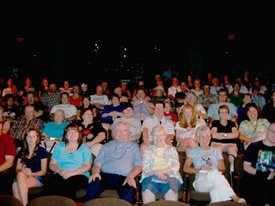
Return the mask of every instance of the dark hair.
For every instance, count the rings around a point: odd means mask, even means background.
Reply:
[[[226,109],[228,112],[229,114],[230,112],[229,106],[225,105],[221,105],[220,107],[219,105],[218,112],[219,114],[221,109]]]
[[[86,108],[82,110],[81,109],[80,116],[81,120],[83,120],[82,116],[88,111],[90,110],[94,116],[94,112],[92,107],[87,107],[89,108]]]
[[[79,136],[77,141],[79,142],[77,143],[82,143],[83,139],[82,141],[82,134],[81,136],[79,128],[76,124],[72,123],[68,125],[67,125],[64,130],[63,140],[65,143],[66,145],[68,142],[68,141],[67,137],[66,137],[69,130],[76,130],[78,132]]]
[[[21,163],[26,162],[28,158],[30,152],[29,149],[27,141],[27,137],[28,135],[31,131],[35,131],[37,135],[38,139],[35,146],[33,153],[31,157],[32,158],[36,156],[39,146],[41,142],[41,134],[37,129],[33,128],[32,128],[28,130],[29,131],[25,133],[23,140],[23,146],[22,153],[20,157],[21,159]]]
[[[260,117],[260,111],[258,106],[254,103],[248,103],[247,105],[246,103],[245,110],[246,119],[249,120],[250,120],[247,114],[249,110],[249,109],[253,107],[254,108],[257,110],[258,115],[257,119],[261,118]]]

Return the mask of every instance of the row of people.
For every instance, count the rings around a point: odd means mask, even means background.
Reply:
[[[43,195],[55,194],[75,198],[76,191],[87,187],[86,200],[98,198],[104,189],[116,189],[120,198],[124,199],[134,204],[137,184],[135,178],[141,173],[142,197],[144,203],[155,201],[157,192],[162,192],[165,199],[178,201],[178,192],[181,188],[182,178],[179,173],[180,167],[178,154],[176,148],[166,143],[167,134],[163,125],[157,125],[152,128],[152,144],[146,148],[142,154],[137,143],[129,139],[128,126],[124,123],[117,123],[114,127],[113,136],[114,140],[104,145],[96,158],[90,175],[89,171],[91,167],[92,157],[88,144],[83,144],[81,134],[77,125],[71,124],[66,127],[63,141],[57,144],[50,161],[50,169],[54,172],[45,184],[45,176],[47,169],[47,151],[40,145],[41,137],[39,132],[35,129],[30,130],[24,137],[24,146],[17,156],[16,173],[16,179],[12,186],[14,195],[26,206],[28,199],[28,191],[29,187],[44,186]],[[210,146],[211,132],[209,126],[203,125],[196,130],[195,138],[199,144],[188,152],[183,170],[188,174],[196,173],[194,186],[197,191],[210,192],[212,202],[228,200],[232,199],[237,202],[245,203],[245,200],[237,196],[221,173],[224,169],[221,153],[216,147]],[[255,200],[251,205],[259,205],[260,199],[249,196],[255,193],[255,187],[251,187],[251,182],[256,181],[258,188],[265,187],[265,194],[272,194],[274,187],[274,155],[275,143],[274,136],[275,126],[273,122],[268,128],[265,140],[249,145],[244,158],[245,182],[243,191],[248,201]],[[1,150],[4,151],[1,165],[1,176],[1,183],[9,183],[7,177],[11,177],[11,170],[6,170],[12,167],[12,162],[15,157],[15,147],[11,137],[7,134],[1,134]],[[10,185],[3,184],[0,189],[7,189]],[[274,199],[270,196],[271,205]]]

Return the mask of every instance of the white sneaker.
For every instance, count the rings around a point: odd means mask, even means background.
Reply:
[[[240,198],[236,201],[239,203],[246,204],[246,200],[244,198]]]

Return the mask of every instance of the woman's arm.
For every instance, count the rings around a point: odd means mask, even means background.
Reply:
[[[188,157],[187,157],[184,164],[184,168],[183,169],[185,173],[191,174],[195,174],[199,172],[199,170],[193,167],[192,166],[192,158]]]
[[[46,158],[42,159],[41,160],[41,170],[33,173],[30,168],[22,168],[22,171],[26,173],[29,176],[44,176],[46,174],[47,170],[47,163],[48,159]]]
[[[256,175],[257,170],[256,169],[252,167],[250,162],[244,161],[243,166],[244,171],[245,171],[250,174],[255,175]]]
[[[95,144],[99,143],[105,139],[106,137],[106,136],[105,132],[101,132],[91,141],[86,143],[90,146],[88,147],[90,147],[94,145]],[[91,135],[90,133],[89,135]]]
[[[224,160],[223,159],[219,159],[217,163],[218,163],[218,170],[223,173],[225,172],[226,168],[225,167]]]

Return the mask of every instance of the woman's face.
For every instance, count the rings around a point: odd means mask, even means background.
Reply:
[[[211,134],[210,130],[206,130],[208,131],[203,131],[201,132],[199,138],[198,136],[198,141],[201,147],[202,146],[208,146],[210,142],[211,138]]]
[[[68,140],[69,143],[74,143],[78,142],[79,134],[79,133],[76,129],[72,128],[70,128],[67,132],[66,136]]]
[[[186,109],[184,113],[186,119],[189,120],[192,118],[192,110],[190,109]]]
[[[157,131],[152,135],[154,144],[157,145],[164,143],[166,138],[166,134],[164,130],[165,129],[162,129]]]
[[[85,108],[89,106],[90,104],[90,103],[89,99],[85,97],[84,99],[83,97],[83,104]]]
[[[258,116],[258,112],[256,108],[252,107],[250,107],[247,113],[247,117],[248,116],[250,120],[254,121],[257,120]]]
[[[82,116],[82,117],[85,122],[93,122],[93,114],[91,110],[87,110]]]
[[[29,146],[35,146],[37,143],[39,139],[39,138],[36,131],[32,130],[28,133],[28,134],[26,138],[27,142]]]
[[[227,120],[229,115],[229,114],[228,110],[223,108],[224,109],[219,109],[219,115],[221,120]]]
[[[187,95],[186,99],[188,104],[194,105],[196,101],[196,97],[192,94],[191,93]]]

